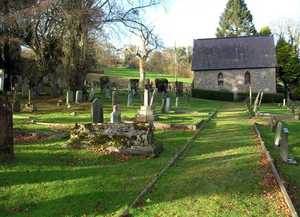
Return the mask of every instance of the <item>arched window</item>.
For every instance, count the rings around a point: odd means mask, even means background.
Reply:
[[[217,79],[218,83],[218,87],[223,87],[224,83],[223,75],[224,74],[220,73],[218,75],[218,81]]]
[[[245,76],[244,81],[245,85],[250,85],[251,83],[251,77],[250,72],[247,71],[245,74]]]

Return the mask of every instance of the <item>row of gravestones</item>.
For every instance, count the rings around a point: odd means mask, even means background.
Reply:
[[[288,128],[283,127],[283,126],[282,122],[277,119],[276,116],[271,116],[270,120],[269,121],[269,125],[272,132],[275,132],[275,136],[274,145],[275,147],[280,148],[280,154],[282,161],[288,164],[297,164],[297,163],[293,158],[293,157],[289,155],[289,150],[288,152],[289,147],[288,142],[288,132],[289,134]]]
[[[157,89],[154,89],[153,93],[151,95],[149,89],[145,89],[144,92],[144,104],[143,104],[138,112],[137,116],[137,120],[141,122],[149,122],[154,121],[155,117],[155,103],[154,105],[155,98],[157,94]],[[104,121],[103,107],[100,100],[96,98],[92,101],[91,108],[91,115],[92,123],[103,123]],[[112,93],[112,104],[113,110],[111,114],[110,122],[113,123],[120,123],[121,121],[121,115],[120,100],[119,98],[118,93],[115,89]],[[164,97],[163,97],[162,101],[161,112],[169,112],[171,108],[171,98],[168,96]],[[127,107],[129,103],[127,100]],[[132,102],[132,99],[128,100]]]

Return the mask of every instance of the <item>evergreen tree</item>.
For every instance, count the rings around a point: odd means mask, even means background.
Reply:
[[[269,26],[266,26],[262,27],[259,33],[260,36],[271,36],[272,34],[272,32]]]
[[[253,18],[251,14],[250,10],[248,10],[247,6],[244,0],[229,0],[226,6],[226,8],[223,14],[221,15],[219,24],[216,35],[218,37],[225,37],[240,36],[255,35],[256,31],[255,27],[253,23]]]

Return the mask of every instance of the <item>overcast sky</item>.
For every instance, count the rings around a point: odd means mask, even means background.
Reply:
[[[176,41],[177,46],[183,46],[192,45],[194,39],[199,38],[214,37],[220,16],[224,10],[227,2],[227,0],[169,0],[169,5],[165,8],[158,8],[148,9],[148,17],[155,26],[156,31],[160,36],[166,46],[174,46]],[[277,25],[277,23],[288,20],[300,21],[300,0],[245,0],[253,16],[255,25],[258,31],[262,27],[267,25],[271,27],[271,28]]]

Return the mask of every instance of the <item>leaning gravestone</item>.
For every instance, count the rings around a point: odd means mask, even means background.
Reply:
[[[272,115],[269,121],[269,126],[272,132],[276,132],[275,131],[277,127],[278,121],[276,117],[277,116]]]
[[[281,146],[280,145],[281,138],[282,134],[283,126],[282,127],[282,122],[278,122],[276,129],[276,131],[274,145],[277,147]]]
[[[82,102],[83,100],[83,94],[81,90],[77,90],[76,93],[75,99],[75,103],[78,104]]]
[[[121,121],[121,115],[120,110],[117,105],[114,105],[113,108],[113,112],[111,114],[111,123],[115,124],[116,123],[120,123]]]
[[[99,99],[97,98],[95,98],[92,103],[91,106],[91,115],[92,123],[98,124],[96,123],[102,123],[104,122],[103,113],[103,109]]]
[[[14,158],[14,153],[13,132],[13,116],[12,107],[7,97],[5,96],[0,96],[0,124],[1,128],[0,133],[0,160],[10,160]]]

